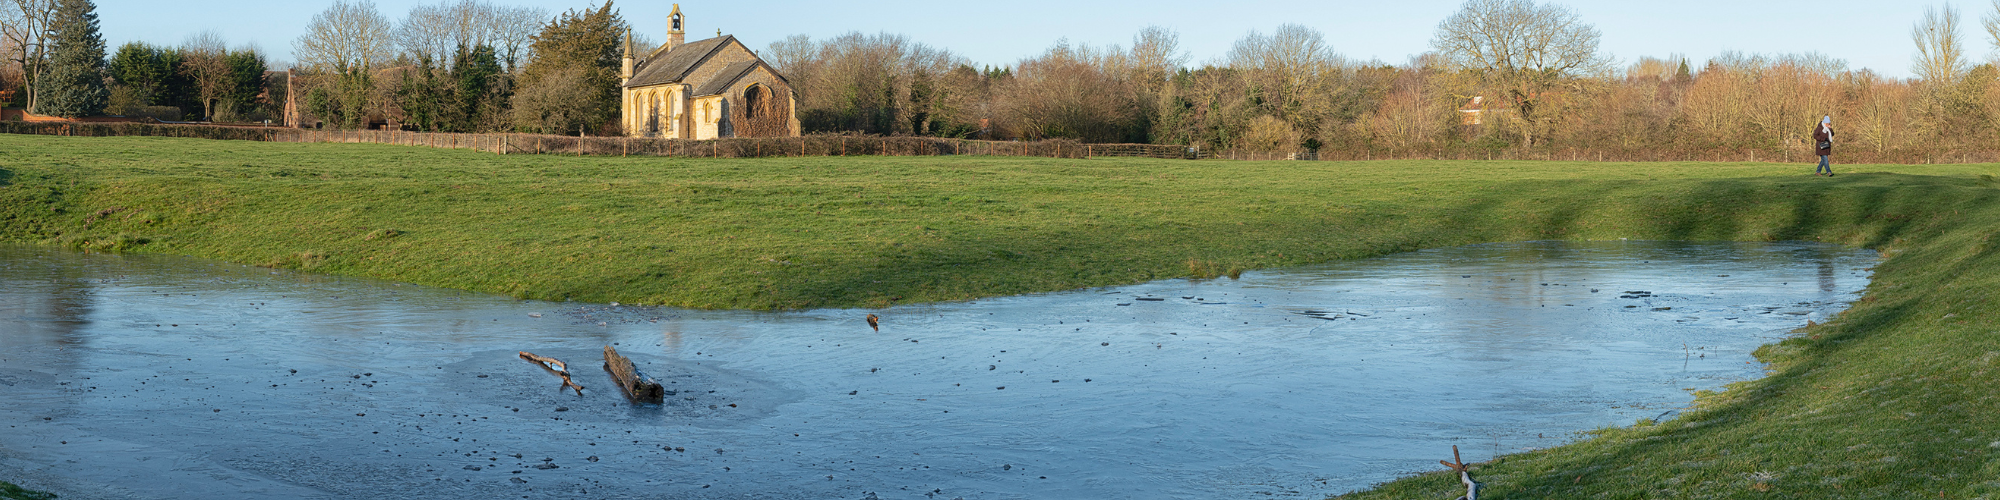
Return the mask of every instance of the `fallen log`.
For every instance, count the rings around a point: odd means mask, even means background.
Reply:
[[[572,389],[581,397],[582,386],[573,382],[565,364],[561,361],[556,359],[533,354],[522,350],[519,354],[520,358],[534,363],[546,370],[560,377],[563,381],[563,387]]]
[[[614,381],[631,401],[657,404],[662,402],[664,397],[664,388],[638,370],[629,359],[621,355],[611,346],[604,346],[605,368]]]
[[[1469,474],[1469,465],[1463,463],[1460,457],[1458,448],[1453,445],[1454,459],[1452,462],[1446,462],[1440,459],[1440,463],[1460,473],[1461,482],[1467,487],[1467,493],[1457,500],[1477,500],[1478,489],[1480,484],[1472,479]]]

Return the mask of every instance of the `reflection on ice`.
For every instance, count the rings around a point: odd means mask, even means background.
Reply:
[[[864,311],[735,312],[536,302],[381,282],[281,272],[173,257],[84,255],[36,248],[0,247],[0,390],[0,419],[17,427],[0,434],[0,477],[85,498],[126,494],[167,498],[400,496],[569,498],[617,496],[827,498],[1115,498],[1324,497],[1423,469],[1453,444],[1471,460],[1562,443],[1578,431],[1670,415],[1699,390],[1761,374],[1748,351],[1837,312],[1865,285],[1872,254],[1819,244],[1495,243],[1304,268],[1248,272],[1239,280],[1172,280],[1131,286]],[[666,389],[662,405],[632,405],[599,366],[604,345],[613,345]],[[560,392],[560,381],[516,357],[520,350],[563,359],[586,391]],[[863,320],[870,312],[881,316],[878,333]]]

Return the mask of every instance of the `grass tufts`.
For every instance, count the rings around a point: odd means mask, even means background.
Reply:
[[[1216,264],[1211,261],[1190,258],[1187,262],[1190,276],[1194,279],[1200,280],[1211,279],[1215,278],[1221,274]]]
[[[307,250],[278,256],[267,260],[258,266],[276,269],[315,270],[324,265],[327,259],[327,254],[316,251]]]
[[[104,236],[98,236],[74,234],[60,236],[49,241],[54,245],[88,252],[111,253],[123,253],[136,250],[140,247],[154,242],[154,238],[125,233],[119,233],[114,235]]]

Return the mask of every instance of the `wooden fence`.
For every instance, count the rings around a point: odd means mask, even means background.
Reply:
[[[740,138],[701,140],[513,134],[467,134],[358,130],[312,130],[270,127],[137,123],[0,121],[0,133],[75,136],[146,136],[309,143],[370,143],[475,150],[503,154],[633,155],[708,158],[731,158],[809,156],[907,156],[976,155],[1070,158],[1111,157],[1260,160],[1510,160],[1640,162],[1680,161],[1809,163],[1818,160],[1808,149],[1788,148],[1777,150],[1744,149],[1703,151],[1627,150],[1560,148],[1514,149],[1452,148],[1368,149],[1291,152],[1209,151],[1174,145],[1134,144],[1085,144],[1067,139],[1029,142],[968,140],[930,137],[892,137],[824,134],[798,137]],[[1836,149],[1835,163],[1847,164],[1881,163],[1904,164],[2000,162],[2000,152],[1917,149],[1866,151],[1856,148]]]
[[[1208,157],[1206,152],[1185,146],[1177,145],[1133,144],[1088,144],[1086,155],[1093,157],[1134,157],[1176,159],[1198,159]]]
[[[705,140],[611,137],[584,137],[529,134],[465,134],[367,130],[312,130],[284,128],[135,123],[0,122],[0,133],[96,137],[125,136],[173,137],[301,143],[369,143],[485,151],[500,154],[562,154],[608,156],[653,156],[715,158],[823,156],[911,156],[974,155],[1084,158],[1089,153],[1087,145],[1072,140],[1048,140],[1031,142],[983,141],[928,137],[892,137],[841,135],[813,135],[792,137],[736,138]]]

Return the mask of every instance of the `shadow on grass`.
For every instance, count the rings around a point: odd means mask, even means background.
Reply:
[[[1160,223],[1139,218],[1095,221],[1091,227],[1052,227],[870,250],[816,271],[792,270],[745,278],[763,285],[714,299],[707,307],[802,308],[833,306],[880,307],[902,302],[957,300],[1188,277],[1187,259],[1211,260],[1225,266],[1286,267],[1423,249],[1504,241],[1607,238],[1670,240],[1815,240],[1878,248],[1932,226],[1939,206],[1988,204],[1995,192],[1947,178],[1883,174],[1808,181],[1786,178],[1754,178],[1644,183],[1624,181],[1520,181],[1495,184],[1453,206],[1427,206],[1417,203],[1375,207],[1366,212],[1324,216],[1276,215],[1255,212],[1225,213],[1177,232],[1152,229]],[[600,285],[615,288],[621,283],[613,278]]]

